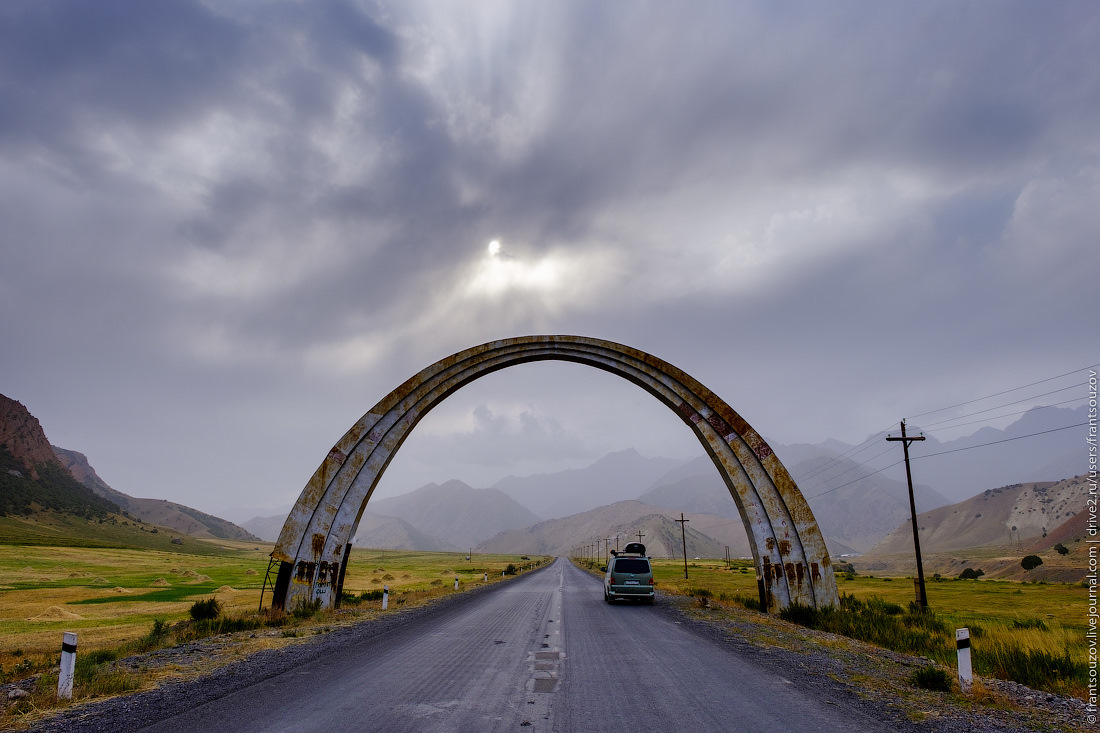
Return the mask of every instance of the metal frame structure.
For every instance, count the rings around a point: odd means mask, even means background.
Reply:
[[[830,557],[815,518],[792,478],[763,438],[719,397],[676,366],[637,349],[600,339],[560,335],[509,338],[472,347],[436,362],[397,387],[355,423],[325,457],[290,512],[270,559],[280,565],[273,589],[272,606],[287,608],[319,600],[324,608],[337,604],[354,534],[364,510],[383,472],[414,427],[431,409],[466,384],[501,369],[533,361],[554,360],[574,362],[606,371],[631,381],[673,410],[693,431],[717,468],[742,516],[756,565],[762,605],[772,612],[794,603],[815,607],[838,605],[838,594]]]

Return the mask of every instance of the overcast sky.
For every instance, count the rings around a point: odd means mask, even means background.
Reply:
[[[108,484],[131,495],[175,500],[214,513],[291,504],[334,442],[371,406],[413,373],[453,352],[493,339],[539,333],[577,334],[622,342],[669,360],[717,392],[772,442],[861,441],[902,418],[1097,363],[1100,196],[1100,15],[1094,2],[392,2],[5,1],[0,14],[0,392],[27,405],[54,444],[85,453]],[[576,467],[630,445],[649,456],[688,457],[702,453],[685,425],[641,390],[611,375],[575,365],[543,363],[508,369],[469,385],[425,418],[395,460],[380,490],[392,493],[455,477],[482,487],[503,476]]]

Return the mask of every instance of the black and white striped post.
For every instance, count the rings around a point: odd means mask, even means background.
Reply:
[[[459,579],[457,575],[454,579],[454,590],[457,591],[459,586]]]
[[[58,699],[72,699],[77,644],[77,634],[73,632],[64,632],[57,692]]]
[[[487,570],[484,574],[484,581],[487,582]]]
[[[382,600],[382,610],[387,610],[388,606],[388,596],[389,594],[388,589],[388,585],[384,585]]]
[[[956,640],[958,660],[958,671],[960,686],[963,692],[968,694],[970,692],[973,679],[971,657],[970,636],[968,628],[956,629]]]

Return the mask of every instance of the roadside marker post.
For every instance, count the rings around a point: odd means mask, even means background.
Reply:
[[[59,676],[58,680],[57,697],[61,699],[72,699],[72,694],[75,669],[75,662],[77,646],[77,634],[73,632],[64,632]]]
[[[484,581],[487,582],[487,570],[484,574]]]
[[[958,660],[958,671],[960,686],[965,694],[969,694],[971,688],[973,676],[972,671],[970,640],[969,628],[956,629],[956,640]]]
[[[388,606],[388,585],[384,585],[382,600],[382,610],[387,610]]]
[[[459,583],[459,578],[456,576],[454,580],[454,590],[458,591]]]

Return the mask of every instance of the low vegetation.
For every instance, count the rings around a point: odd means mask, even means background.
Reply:
[[[978,675],[1015,681],[1040,690],[1081,697],[1085,696],[1087,675],[1084,616],[1078,611],[1086,606],[1087,588],[1082,584],[1055,584],[984,580],[978,570],[963,575],[976,579],[968,582],[940,577],[929,579],[927,592],[931,609],[922,612],[914,602],[913,580],[909,578],[860,576],[852,572],[837,573],[842,607],[822,610],[795,605],[783,610],[781,617],[793,623],[866,641],[893,650],[926,657],[944,669],[955,670],[957,659],[954,629],[966,627],[971,631],[973,668]],[[653,560],[658,591],[695,598],[695,605],[716,608],[731,604],[759,612],[761,606],[753,562],[706,560],[690,562],[685,580],[683,560]]]
[[[500,581],[508,571],[519,573],[545,564],[550,558],[477,555],[468,561],[460,554],[353,550],[338,611],[321,610],[318,604],[303,604],[287,611],[259,610],[269,547],[221,541],[207,543],[211,555],[106,548],[0,545],[0,684],[33,678],[30,696],[11,705],[0,716],[0,728],[6,728],[45,709],[66,703],[55,700],[62,631],[74,631],[79,635],[78,668],[74,683],[74,702],[155,685],[169,670],[137,670],[119,660],[219,634],[245,632],[235,654],[286,644],[343,623],[350,623],[380,614],[383,583],[390,588],[389,613],[454,593],[453,579],[458,576],[460,590]]]

